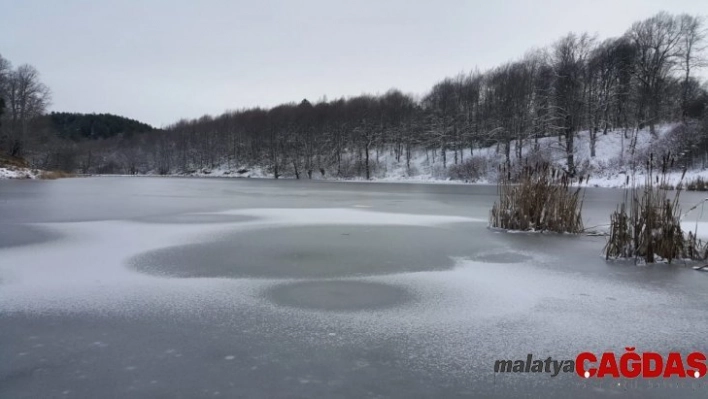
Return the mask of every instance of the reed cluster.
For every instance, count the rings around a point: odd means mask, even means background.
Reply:
[[[644,182],[628,181],[623,201],[611,216],[609,235],[604,251],[606,259],[631,258],[648,263],[659,261],[671,262],[676,259],[688,259],[701,260],[706,259],[706,245],[699,240],[693,232],[685,233],[681,226],[681,208],[679,202],[685,169],[674,191],[668,179],[668,172],[673,168],[674,160],[669,153],[661,158],[658,168],[654,163],[653,153],[647,162]]]
[[[583,231],[583,223],[581,215],[583,200],[581,186],[573,187],[575,182],[581,183],[582,179],[575,179],[563,170],[553,167],[547,162],[541,162],[532,166],[526,165],[517,172],[513,173],[509,167],[505,166],[500,167],[498,185],[498,197],[490,213],[490,226],[494,228],[523,231],[546,231],[564,233],[579,233]]]

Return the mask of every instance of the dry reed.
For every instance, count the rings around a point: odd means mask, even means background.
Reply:
[[[524,166],[519,174],[515,177],[509,168],[504,166],[500,168],[500,178],[497,186],[498,190],[498,200],[494,204],[490,214],[490,226],[494,228],[523,231],[547,231],[563,233],[580,233],[584,229],[581,214],[583,200],[580,187],[573,188],[574,179],[562,170],[554,168],[548,163],[544,162],[531,166]]]
[[[41,179],[46,180],[52,180],[62,178],[66,178],[75,177],[75,175],[71,173],[66,172],[56,170],[58,171],[41,171],[38,177]]]
[[[681,210],[679,202],[685,169],[672,199],[669,192],[672,186],[668,180],[668,172],[673,166],[674,161],[669,154],[661,158],[660,167],[656,174],[653,153],[647,163],[644,185],[640,185],[633,179],[625,193],[623,202],[611,216],[610,230],[608,240],[604,250],[606,259],[625,258],[634,258],[651,264],[659,260],[671,263],[674,259],[692,259],[697,260],[706,259],[706,245],[696,238],[695,232],[685,235],[681,227]]]

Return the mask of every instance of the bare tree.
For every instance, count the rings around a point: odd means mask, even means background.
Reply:
[[[707,61],[702,52],[707,48],[705,43],[707,34],[704,24],[704,18],[697,16],[693,16],[686,14],[681,14],[679,18],[680,41],[678,45],[678,52],[680,68],[684,73],[682,96],[682,116],[685,118],[689,99],[691,71],[708,65],[708,59]]]
[[[554,90],[555,103],[561,118],[561,123],[565,144],[568,171],[571,175],[575,173],[574,150],[574,136],[582,125],[583,111],[585,105],[584,100],[584,77],[587,59],[590,52],[593,39],[586,34],[579,37],[574,34],[569,34],[554,45],[554,57],[553,62],[555,75]]]
[[[667,78],[677,64],[677,56],[682,36],[682,30],[680,24],[675,17],[667,13],[662,12],[646,20],[633,24],[627,35],[637,48],[636,71],[635,77],[639,80],[639,95],[638,120],[648,122],[651,132],[655,135],[655,126],[661,116],[661,109],[662,91],[666,88]]]
[[[381,138],[380,115],[379,101],[376,97],[365,95],[348,100],[348,107],[350,110],[350,116],[355,120],[354,137],[357,143],[358,151],[361,155],[366,179],[369,180],[372,174],[371,155],[371,149],[375,147]]]
[[[456,88],[452,79],[446,79],[435,85],[429,94],[423,99],[423,103],[429,116],[429,132],[431,144],[435,145],[440,149],[443,162],[443,167],[447,168],[447,152],[450,143],[453,139],[455,126],[455,118],[457,114]]]
[[[9,141],[9,133],[6,132],[7,128],[7,123],[3,123],[3,114],[7,114],[5,113],[8,101],[6,100],[8,93],[8,88],[10,76],[12,71],[12,67],[11,63],[0,55],[0,150],[2,150],[2,146]],[[3,125],[5,125],[5,129],[3,129]]]
[[[51,95],[49,89],[39,79],[39,72],[32,66],[26,64],[20,66],[9,74],[9,78],[6,85],[5,95],[8,109],[9,129],[9,155],[14,156],[22,156],[24,145],[32,120],[44,113],[50,102]]]

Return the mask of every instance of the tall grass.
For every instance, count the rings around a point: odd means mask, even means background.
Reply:
[[[513,173],[511,169],[505,166],[501,167],[497,186],[498,192],[498,199],[494,204],[490,214],[490,226],[494,228],[523,231],[547,231],[563,233],[580,233],[583,229],[581,214],[583,200],[580,187],[573,188],[574,179],[564,171],[553,167],[547,162],[541,162],[531,166],[524,166],[519,172]]]
[[[62,178],[66,178],[75,177],[75,174],[57,170],[52,170],[50,171],[42,171],[40,172],[38,177],[41,179],[46,180],[53,180]]]
[[[675,191],[671,192],[671,185],[668,180],[668,171],[673,167],[674,159],[668,154],[661,158],[658,171],[654,163],[653,153],[647,162],[644,183],[640,184],[628,176],[628,188],[625,192],[623,201],[612,215],[608,240],[604,250],[606,259],[617,258],[632,258],[649,263],[660,261],[671,262],[675,259],[706,259],[706,245],[696,238],[696,234],[692,233],[685,234],[681,227],[681,208],[679,202],[685,169]]]

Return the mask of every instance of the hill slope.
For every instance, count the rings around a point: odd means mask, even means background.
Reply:
[[[128,136],[138,133],[149,132],[155,130],[152,126],[135,120],[120,116],[109,114],[89,114],[58,112],[53,112],[47,116],[53,128],[58,132],[59,137],[76,141],[88,139],[103,139],[112,137],[121,134]]]
[[[591,156],[590,145],[590,135],[588,131],[579,132],[575,138],[574,150],[575,161],[580,173],[591,177],[584,183],[591,186],[622,187],[636,164],[637,179],[642,179],[643,165],[651,154],[658,158],[668,151],[679,154],[686,145],[679,123],[659,125],[655,136],[647,129],[631,132],[620,130],[609,131],[606,135],[598,134],[595,147],[595,157]],[[391,151],[384,151],[377,155],[372,150],[372,180],[386,182],[469,183],[496,183],[497,168],[503,160],[503,151],[495,146],[473,149],[472,155],[465,149],[463,159],[454,165],[454,152],[448,151],[446,168],[439,152],[434,156],[431,150],[418,149],[412,152],[409,168],[403,158],[399,162]],[[556,137],[539,138],[537,145],[531,139],[523,142],[522,159],[513,159],[513,163],[540,160],[549,161],[559,167],[564,167],[566,163],[565,144]],[[188,175],[219,177],[273,177],[262,165],[232,165],[224,164],[212,170],[207,169],[199,170]],[[700,177],[708,180],[708,172],[698,162],[687,171],[684,182]],[[673,185],[679,182],[682,173],[678,168],[668,176]],[[336,178],[334,171],[328,170],[325,179]],[[248,169],[247,174],[235,173],[238,168]],[[354,162],[355,154],[345,154],[350,162]],[[314,173],[312,178],[323,179],[319,173]],[[515,140],[510,146],[516,147]]]

